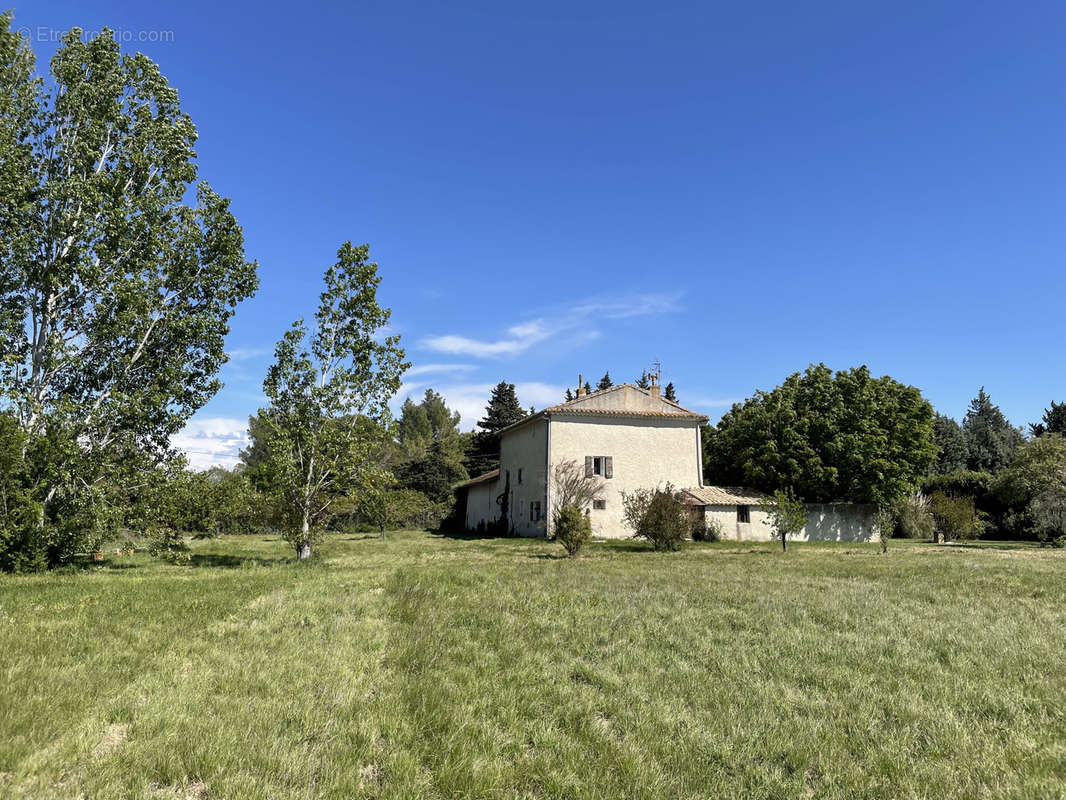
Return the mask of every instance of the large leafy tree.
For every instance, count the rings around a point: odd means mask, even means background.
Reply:
[[[1050,407],[1045,410],[1041,422],[1029,425],[1031,433],[1035,438],[1048,433],[1053,433],[1066,436],[1066,402],[1058,403],[1052,401]]]
[[[51,62],[49,83],[36,76],[33,56],[25,41],[10,30],[11,16],[0,17],[0,394],[24,433],[23,455],[30,465],[28,479],[42,510],[37,525],[51,565],[83,546],[72,514],[97,495],[111,465],[134,452],[163,456],[171,436],[220,388],[216,374],[225,360],[224,340],[234,308],[257,288],[256,265],[245,259],[242,234],[226,200],[197,178],[194,147],[197,131],[157,66],[143,54],[123,55],[109,30],[86,42],[77,28],[65,36]]]
[[[960,424],[950,417],[937,413],[934,418],[934,439],[938,448],[938,454],[935,466],[936,472],[940,474],[947,474],[968,469],[969,452],[967,438]]]
[[[904,385],[888,377],[873,378],[865,366],[835,373],[822,363],[790,376],[772,392],[760,391],[742,404],[735,404],[714,429],[706,429],[705,468],[709,482],[744,484],[769,492],[788,487],[810,502],[841,500],[882,503],[913,489],[935,459],[932,407],[916,388]]]
[[[345,242],[338,251],[336,263],[327,270],[313,330],[298,319],[277,344],[274,360],[263,386],[271,405],[259,418],[266,431],[265,474],[285,522],[285,535],[301,560],[308,558],[332,503],[340,494],[351,494],[359,485],[376,486],[383,482],[384,465],[379,462],[391,420],[387,403],[398,390],[402,373],[408,367],[397,336],[379,337],[391,314],[379,305],[376,292],[381,280],[376,263],[369,261],[369,248]]]
[[[499,466],[500,431],[528,416],[517,398],[514,384],[502,381],[492,389],[485,417],[478,421],[477,425],[479,429],[475,434],[468,459],[467,468],[469,474],[476,476],[492,470]]]
[[[972,400],[962,426],[967,441],[969,469],[977,471],[997,472],[1010,464],[1018,447],[1025,441],[1020,429],[1013,427],[982,386],[977,397]]]

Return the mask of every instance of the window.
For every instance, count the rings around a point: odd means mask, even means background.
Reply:
[[[520,468],[517,471],[517,482],[520,486],[523,482],[523,470],[524,469]]]
[[[585,461],[585,469],[586,477],[599,476],[608,479],[613,478],[613,457],[607,456],[586,456]]]
[[[746,505],[737,505],[737,523],[750,523],[750,507]]]
[[[519,504],[519,519],[523,518],[525,514],[525,501],[520,499]]]
[[[530,522],[539,522],[541,519],[541,505],[540,501],[530,501]]]
[[[596,510],[602,510],[606,509],[606,500],[602,499],[597,499],[593,501],[593,508]]]

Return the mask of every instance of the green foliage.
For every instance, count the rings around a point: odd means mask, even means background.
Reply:
[[[967,437],[959,423],[947,416],[937,413],[934,418],[934,439],[939,450],[935,467],[936,473],[945,474],[967,470],[969,455]]]
[[[571,389],[568,386],[565,391],[564,400],[565,402],[569,402],[574,399],[574,395]]]
[[[528,416],[517,398],[514,385],[501,380],[492,390],[485,417],[476,424],[480,431],[475,433],[471,450],[467,457],[466,469],[471,476],[478,476],[499,467],[500,431]]]
[[[637,387],[647,390],[651,388],[651,375],[650,377],[645,369],[635,383]]]
[[[1030,505],[1030,513],[1034,528],[1040,541],[1052,544],[1057,547],[1066,547],[1066,486],[1059,485],[1047,486],[1035,496]]]
[[[692,523],[690,507],[684,503],[681,492],[676,492],[668,483],[663,490],[638,489],[632,492],[622,492],[623,516],[626,523],[633,531],[633,537],[648,540],[657,551],[677,551],[683,539],[691,533]]]
[[[148,550],[151,555],[178,565],[188,565],[191,560],[191,550],[183,535],[178,531],[169,527],[153,527],[144,531],[148,541]]]
[[[913,539],[931,539],[935,532],[935,521],[931,512],[929,497],[919,492],[898,499],[892,506],[897,525],[897,529],[902,537]]]
[[[772,533],[774,538],[781,541],[782,549],[787,551],[787,538],[803,529],[807,523],[807,509],[805,503],[789,488],[777,490],[773,495],[772,500],[760,508],[768,515]]]
[[[1030,538],[1040,535],[1040,529],[1034,516],[1033,504],[1043,494],[1053,498],[1058,490],[1066,488],[1066,438],[1057,434],[1047,433],[1020,446],[1011,465],[996,476],[993,490],[998,498],[1010,509],[1005,524],[1009,532],[1020,538]],[[1044,507],[1052,507],[1045,502]]]
[[[41,506],[37,528],[15,537],[51,567],[92,545],[114,522],[108,498],[126,489],[115,482],[128,458],[163,459],[171,437],[219,388],[217,372],[226,359],[224,340],[234,308],[257,289],[256,265],[245,259],[242,233],[225,200],[197,177],[194,148],[197,131],[157,66],[142,54],[123,56],[110,30],[88,38],[77,28],[65,35],[52,59],[47,83],[36,77],[29,45],[10,29],[11,17],[0,16],[0,253],[0,395],[24,433],[27,502]]]
[[[664,388],[664,392],[663,395],[665,399],[676,403],[677,401],[676,390],[672,382],[668,382]]]
[[[433,503],[443,503],[448,501],[455,485],[468,479],[469,475],[463,466],[461,453],[455,450],[449,450],[442,442],[434,441],[422,457],[398,465],[394,471],[400,486],[416,491],[428,497]]]
[[[603,390],[610,388],[614,385],[609,375],[609,372],[606,372],[602,378],[601,378],[596,387],[598,391]]]
[[[969,469],[976,471],[997,472],[1010,464],[1018,447],[1025,441],[1020,430],[1012,426],[982,387],[977,397],[972,400],[962,426],[967,442]]]
[[[565,549],[569,557],[574,557],[591,537],[592,531],[591,522],[587,508],[583,510],[575,504],[568,504],[563,506],[555,512],[553,523],[554,537]]]
[[[365,485],[374,474],[386,472],[379,460],[388,438],[389,401],[399,388],[401,375],[408,366],[396,335],[378,339],[391,314],[377,303],[377,289],[381,281],[376,263],[369,261],[369,247],[344,243],[337,252],[338,261],[325,272],[325,286],[311,332],[301,320],[295,322],[276,347],[275,358],[263,385],[271,406],[260,418],[266,428],[267,462],[264,477],[284,521],[284,534],[300,559],[307,559],[335,498],[351,487]]]
[[[1034,437],[1038,437],[1048,433],[1052,433],[1066,436],[1066,402],[1058,403],[1052,401],[1050,408],[1045,409],[1042,419],[1040,423],[1030,425],[1031,432]]]
[[[984,526],[975,508],[973,499],[969,497],[957,497],[937,492],[929,496],[929,508],[934,520],[936,532],[942,541],[953,541],[974,539],[980,537]]]
[[[847,501],[885,503],[914,488],[937,457],[933,435],[933,410],[918,390],[886,377],[872,378],[866,366],[834,373],[823,364],[789,376],[782,385],[769,392],[760,391],[744,403],[735,405],[714,428],[705,430],[705,469],[708,482],[726,485],[746,485],[770,492],[785,487],[814,502]]]

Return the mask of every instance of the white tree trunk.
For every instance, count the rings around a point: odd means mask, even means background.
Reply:
[[[309,511],[305,506],[301,530],[302,535],[300,545],[298,549],[298,560],[302,561],[310,558],[311,554],[311,545],[309,531],[310,527],[309,518]]]

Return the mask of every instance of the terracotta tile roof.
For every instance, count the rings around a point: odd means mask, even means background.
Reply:
[[[690,505],[744,505],[757,506],[766,501],[767,496],[755,490],[742,487],[705,486],[683,490],[691,498]]]
[[[492,481],[498,478],[500,473],[499,469],[493,470],[459,484],[455,487],[456,489],[469,487]]]

